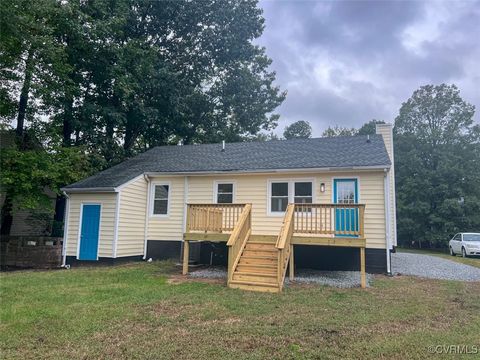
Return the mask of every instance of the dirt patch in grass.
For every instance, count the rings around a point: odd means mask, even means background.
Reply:
[[[226,285],[226,280],[224,279],[212,278],[192,278],[187,275],[172,275],[167,278],[167,283],[175,285],[175,284],[179,284],[195,282],[199,283],[212,284]]]

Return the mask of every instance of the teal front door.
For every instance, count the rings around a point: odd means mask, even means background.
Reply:
[[[358,218],[359,216],[357,208],[350,208],[347,206],[340,208],[335,209],[335,226],[336,236],[346,236],[351,237],[357,235],[348,234],[348,232],[358,232],[359,228]],[[357,179],[334,179],[334,203],[345,205],[358,203],[358,184]]]
[[[82,215],[80,239],[79,252],[79,260],[97,260],[97,256],[99,236],[100,216],[101,206],[96,204],[84,204],[82,207]]]

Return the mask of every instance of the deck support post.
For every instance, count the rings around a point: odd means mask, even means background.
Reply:
[[[365,260],[365,247],[361,247],[360,250],[360,263],[361,281],[361,288],[366,288],[366,279]]]
[[[189,256],[189,241],[185,240],[184,239],[183,256],[183,263],[182,274],[184,275],[188,274]]]
[[[293,281],[294,279],[294,245],[290,245],[290,256],[289,263],[290,261],[289,268],[289,277],[290,281]]]

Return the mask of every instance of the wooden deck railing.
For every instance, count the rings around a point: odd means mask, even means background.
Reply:
[[[246,204],[187,204],[187,232],[193,231],[218,232],[218,233],[232,231],[235,227]]]
[[[232,279],[234,271],[239,261],[244,248],[251,233],[251,227],[252,223],[251,218],[251,214],[252,204],[246,204],[231,235],[227,243],[228,251],[228,278],[227,283],[229,283]]]
[[[294,233],[305,234],[321,234],[341,236],[352,236],[364,238],[364,220],[365,204],[295,204],[294,221]]]
[[[276,247],[278,251],[278,266],[277,279],[279,286],[280,290],[283,288],[284,280],[288,264],[292,250],[291,241],[293,234],[294,228],[294,224],[295,204],[288,204],[285,215],[281,229],[276,243]]]

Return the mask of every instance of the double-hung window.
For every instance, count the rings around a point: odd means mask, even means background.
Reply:
[[[169,200],[170,184],[155,184],[153,188],[153,194],[152,215],[161,215],[165,216],[168,215],[169,204]]]
[[[289,200],[289,182],[271,182],[271,212],[283,212],[286,210]]]
[[[308,203],[312,203],[313,201],[312,186],[312,182],[295,182],[294,185],[294,203],[299,204]]]
[[[234,201],[234,184],[232,183],[216,183],[216,203],[233,203]]]
[[[269,212],[272,214],[281,214],[286,210],[288,203],[293,203],[306,204],[313,203],[313,181],[272,181],[269,185],[270,187],[269,192],[270,196],[269,203]]]

